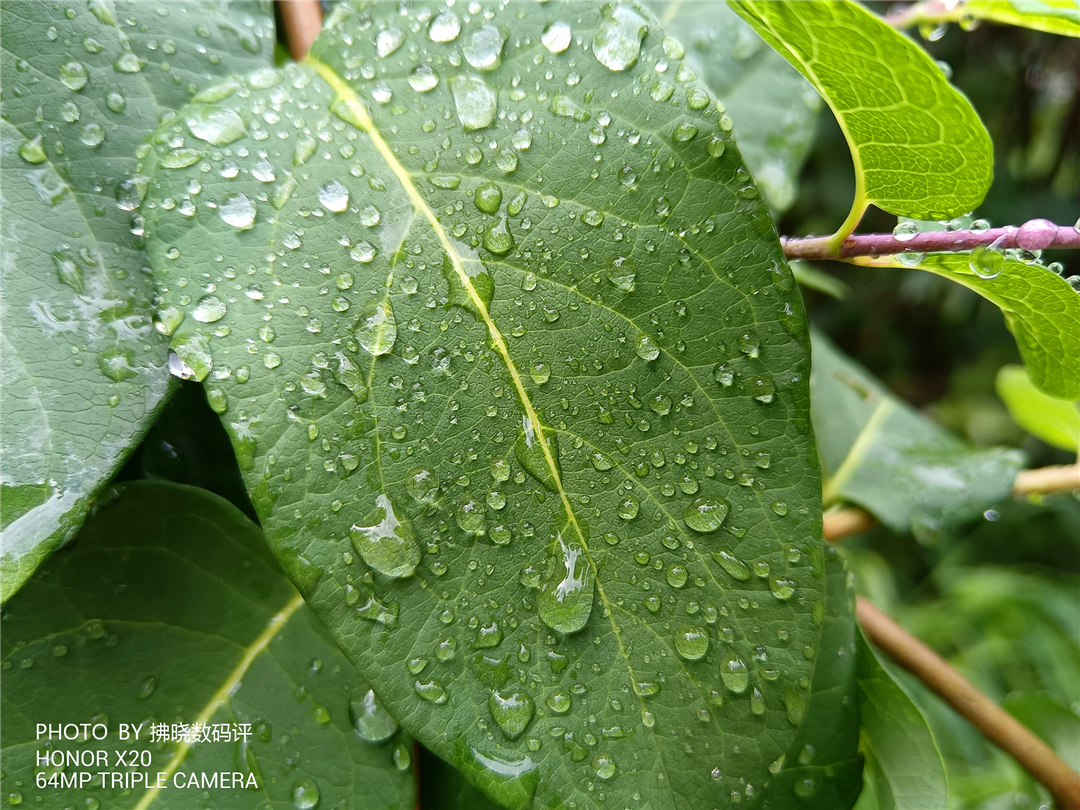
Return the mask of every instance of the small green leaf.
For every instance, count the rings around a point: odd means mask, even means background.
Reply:
[[[142,201],[147,182],[137,158],[144,137],[169,113],[188,102],[191,93],[233,72],[270,64],[274,27],[269,6],[259,3],[141,2],[116,12],[111,3],[68,1],[48,4],[18,0],[3,3],[1,69],[4,77],[2,182],[4,190],[2,287],[4,310],[0,350],[5,377],[0,396],[3,522],[3,556],[0,562],[0,602],[8,599],[51,552],[75,534],[97,492],[112,477],[148,429],[167,394],[166,345],[150,321],[152,282],[145,270]],[[173,204],[185,209],[195,191],[178,194]]]
[[[334,643],[276,564],[258,527],[225,501],[197,488],[153,482],[134,482],[111,492],[85,523],[75,543],[46,562],[5,609],[2,622],[4,795],[9,803],[55,807],[190,808],[197,793],[199,806],[245,809],[357,806],[388,809],[414,806],[416,787],[409,767],[412,744]],[[162,772],[167,789],[151,790],[138,783],[103,787],[98,771],[134,773],[117,760],[117,750],[152,781]],[[105,739],[50,740],[39,733],[40,723],[56,728],[72,722],[105,724]],[[155,724],[205,724],[211,740],[191,743],[154,740]],[[65,755],[75,755],[97,767],[63,767]],[[217,789],[190,785],[204,774],[219,779]],[[122,739],[120,725],[141,726],[138,739]],[[65,780],[86,771],[94,780],[76,787]],[[250,735],[233,739],[233,724],[248,724]],[[41,767],[38,758],[46,756],[60,765]],[[227,725],[231,736],[222,741],[219,727]]]
[[[924,810],[947,807],[948,783],[940,751],[925,718],[908,695],[879,662],[875,652],[860,630],[858,634],[858,671],[861,749],[867,759],[864,772],[866,787],[855,810]]]
[[[928,53],[860,5],[851,1],[804,0],[788,3],[759,0],[730,0],[729,5],[753,26],[764,39],[812,82],[832,109],[851,149],[856,174],[856,192],[851,213],[836,235],[837,244],[854,229],[869,203],[891,213],[926,220],[941,220],[974,210],[985,196],[993,177],[993,153],[990,137],[968,100],[949,83]]]
[[[811,378],[812,414],[825,477],[823,499],[827,505],[843,500],[862,506],[894,531],[914,531],[928,539],[941,529],[970,520],[1009,495],[1017,472],[1023,467],[1024,455],[1017,450],[995,449],[976,451],[891,394],[860,365],[841,353],[823,334],[813,331],[814,364]]]
[[[790,261],[790,267],[797,282],[804,287],[816,290],[839,300],[844,300],[850,291],[850,287],[843,281],[836,277],[818,269],[810,263],[805,261]]]
[[[738,790],[760,793],[800,727],[819,647],[825,583],[819,527],[820,485],[810,461],[807,346],[803,309],[765,206],[737,151],[709,146],[732,143],[713,97],[677,56],[657,20],[635,5],[553,2],[468,17],[458,6],[430,18],[418,7],[336,5],[305,63],[282,70],[273,88],[252,82],[222,101],[193,105],[154,136],[151,260],[166,308],[188,315],[180,341],[223,395],[221,412],[272,548],[339,643],[411,732],[493,800],[512,808],[593,805],[601,792],[611,806],[713,807]],[[192,121],[236,121],[247,133],[187,167],[168,161]],[[196,178],[204,189],[191,218],[163,205]],[[656,101],[647,91],[662,73],[674,79],[672,96]],[[234,201],[226,219],[210,202]],[[723,553],[748,574],[735,578]],[[646,761],[655,780],[634,777]]]
[[[997,374],[995,385],[997,393],[1005,403],[1014,421],[1030,433],[1057,447],[1074,452],[1080,448],[1080,404],[1048,396],[1034,386],[1025,368],[1021,366],[1011,365],[1002,367]]]
[[[771,48],[767,47],[753,29],[721,2],[684,2],[677,0],[657,0],[647,4],[657,13],[669,34],[678,39],[680,45],[672,44],[669,49],[679,53],[678,47],[685,46],[685,61],[706,83],[723,104],[731,121],[740,152],[773,211],[786,211],[796,199],[800,172],[814,137],[817,119],[822,106],[821,98],[802,76]],[[649,93],[660,96],[674,90],[675,79],[659,73]]]
[[[1014,336],[1032,382],[1046,394],[1066,400],[1080,400],[1080,296],[1064,278],[1039,264],[1029,264],[990,250],[983,252],[926,255],[916,264],[902,264],[892,257],[856,261],[867,266],[914,268],[931,272],[969,288],[1001,309],[1008,327]]]
[[[1031,29],[1065,36],[1080,37],[1080,7],[1075,0],[961,0],[955,3],[929,2],[916,3],[912,9],[899,15],[898,22],[906,27],[910,25],[934,25],[950,22],[959,22],[970,30],[972,22],[981,20]]]

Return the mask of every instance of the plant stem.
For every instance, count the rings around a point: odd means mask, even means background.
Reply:
[[[1048,494],[1067,491],[1080,490],[1080,465],[1056,465],[1036,469],[1019,471],[1013,486],[1013,495],[1019,497],[1035,494]],[[864,531],[876,525],[876,520],[862,509],[855,507],[847,507],[828,512],[823,517],[825,539],[834,542],[850,535]]]
[[[919,253],[968,251],[993,244],[995,248],[1030,248],[1034,244],[1041,248],[1063,248],[1080,249],[1080,230],[1074,226],[1054,225],[1038,220],[1043,236],[1037,241],[1032,241],[1032,235],[1026,230],[1031,223],[1020,226],[1009,226],[978,231],[966,230],[924,232],[902,239],[890,234],[860,234],[848,236],[834,251],[831,237],[807,237],[797,238],[785,237],[781,239],[786,258],[811,260],[844,259],[859,256],[877,256],[914,252]],[[1051,237],[1050,228],[1055,229]]]
[[[322,10],[318,0],[278,0],[278,5],[291,56],[296,61],[300,61],[305,57],[322,26]]]
[[[942,0],[924,0],[910,5],[886,16],[885,21],[893,27],[902,30],[923,23],[939,24],[945,22],[955,22],[962,18],[963,10],[963,3],[948,4]]]
[[[857,597],[856,616],[867,637],[901,666],[917,677],[978,729],[986,738],[1016,759],[1032,776],[1049,790],[1059,810],[1080,810],[1080,775],[1071,769],[1045,742],[980,691],[935,652],[862,597]]]

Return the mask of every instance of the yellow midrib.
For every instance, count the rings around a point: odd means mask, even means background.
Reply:
[[[895,410],[896,406],[895,402],[889,399],[883,399],[863,427],[853,443],[843,461],[834,474],[825,485],[822,496],[823,503],[828,507],[838,496],[840,487],[860,462],[868,447],[875,439],[878,429],[888,414]]]
[[[451,262],[462,286],[467,292],[476,310],[484,321],[491,339],[509,372],[521,402],[537,436],[566,513],[583,547],[586,548],[585,538],[561,481],[560,471],[543,432],[543,427],[524,385],[523,380],[510,355],[505,339],[492,319],[485,303],[473,285],[460,256],[438,218],[417,189],[411,174],[400,162],[373,122],[365,105],[331,67],[309,54],[303,61],[317,72],[334,90],[338,100],[346,105],[391,169],[416,210],[426,218]]]
[[[297,592],[282,609],[272,617],[260,635],[245,649],[242,657],[220,686],[213,694],[193,723],[206,724],[240,683],[257,656],[264,650],[289,619],[304,603],[302,596]],[[192,744],[184,742],[177,749],[164,770],[166,782],[171,778],[186,756]],[[146,792],[133,810],[146,810],[158,795],[160,789],[152,788]]]

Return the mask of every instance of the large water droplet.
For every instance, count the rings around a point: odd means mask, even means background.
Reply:
[[[970,254],[969,267],[973,273],[983,279],[989,280],[995,278],[1005,269],[1005,258],[1003,254],[989,247],[981,246],[974,249]]]
[[[341,181],[334,180],[320,187],[318,191],[318,198],[321,205],[331,212],[338,213],[345,211],[348,207],[350,196],[348,188]]]
[[[212,323],[221,320],[225,315],[227,311],[226,305],[221,299],[214,295],[208,295],[201,298],[196,304],[191,314],[194,319],[203,323]]]
[[[192,135],[213,145],[220,146],[227,145],[247,134],[243,119],[234,111],[229,109],[211,108],[203,108],[198,112],[185,118],[185,123]]]
[[[62,83],[69,89],[76,92],[80,91],[88,83],[88,76],[87,71],[84,65],[77,61],[71,60],[60,66],[59,77]]]
[[[354,327],[354,332],[361,346],[373,356],[385,355],[391,351],[396,340],[397,334],[396,322],[389,298],[384,298],[371,301],[366,305],[360,318]]]
[[[79,141],[90,148],[95,148],[103,142],[106,136],[104,128],[96,123],[90,123],[85,126],[79,134]]]
[[[410,85],[415,91],[423,93],[428,92],[435,88],[438,84],[439,80],[439,75],[431,66],[425,63],[416,66],[411,72],[408,80]]]
[[[490,695],[488,703],[490,713],[505,736],[511,741],[516,739],[526,730],[535,712],[533,701],[525,692],[515,691],[505,696],[494,690]]]
[[[170,373],[183,379],[204,380],[213,367],[213,361],[207,337],[200,333],[179,333],[174,336],[170,346],[171,351],[169,359]]]
[[[559,450],[557,436],[554,432],[545,430],[538,436],[529,417],[523,416],[523,431],[515,442],[514,449],[515,457],[525,470],[546,488],[553,492],[559,492],[559,485],[541,442],[546,442],[548,452],[557,465],[559,458]]]
[[[222,220],[237,229],[246,230],[252,226],[256,217],[256,206],[254,201],[245,194],[241,193],[230,193],[224,198],[219,207],[219,214]]]
[[[543,45],[552,53],[556,54],[564,52],[570,45],[572,34],[570,26],[566,23],[561,21],[556,21],[547,26],[541,37]]]
[[[514,246],[514,238],[509,229],[509,219],[504,215],[499,217],[498,221],[486,229],[482,241],[483,248],[494,254],[501,256],[509,252]]]
[[[411,576],[420,558],[420,549],[408,518],[403,515],[400,519],[395,512],[390,498],[385,493],[376,497],[376,508],[368,515],[364,525],[354,524],[349,531],[354,547],[368,565],[386,576],[397,578]]]
[[[642,359],[650,362],[656,360],[660,354],[660,348],[656,343],[654,339],[647,335],[640,335],[635,342],[635,353]]]
[[[606,754],[600,754],[594,757],[591,764],[597,777],[602,780],[609,780],[615,776],[617,769],[616,764],[613,758]]]
[[[415,680],[414,685],[414,690],[419,697],[428,702],[438,705],[446,703],[448,695],[445,689],[439,682],[434,680],[428,681]]]
[[[469,132],[491,126],[494,121],[497,108],[497,93],[479,77],[471,76],[459,76],[451,81],[451,89],[454,99],[459,120],[464,130]]]
[[[707,498],[703,497],[697,499],[684,509],[683,517],[688,527],[698,532],[708,533],[717,531],[728,514],[729,508],[727,502],[719,498]]]
[[[746,581],[750,579],[751,573],[749,567],[736,557],[728,552],[724,551],[716,551],[711,555],[715,561],[721,565],[727,573],[735,579],[741,581]]]
[[[911,221],[901,221],[893,228],[893,236],[898,241],[905,242],[909,241],[919,235],[920,231],[918,224]]]
[[[557,632],[569,634],[582,630],[591,615],[594,588],[591,567],[585,557],[583,548],[577,543],[564,544],[560,533],[557,539],[557,546],[551,566],[552,573],[542,586],[537,600],[540,617],[545,624]]]
[[[140,59],[136,54],[130,51],[126,51],[114,62],[114,71],[121,73],[133,74],[141,72],[146,63],[145,60]]]
[[[41,163],[47,160],[47,156],[42,144],[43,136],[39,134],[32,139],[27,140],[22,143],[18,151],[19,155],[25,162],[36,165]]]
[[[616,255],[609,260],[605,274],[606,279],[615,287],[624,292],[630,292],[634,290],[637,272],[636,264],[628,256]]]
[[[320,793],[318,788],[314,781],[308,777],[304,777],[294,783],[291,791],[291,795],[293,806],[296,810],[314,810],[317,806],[320,800]]]
[[[720,667],[721,680],[728,689],[736,694],[740,694],[745,691],[749,683],[749,676],[746,664],[733,653],[728,653],[721,662]]]
[[[505,40],[499,29],[493,25],[487,24],[471,33],[462,49],[465,59],[476,69],[487,71],[493,70],[498,67],[501,62],[501,55]]]
[[[1032,219],[1021,225],[1017,232],[1016,239],[1017,245],[1021,248],[1032,251],[1044,249],[1051,245],[1057,234],[1057,226],[1051,221],[1044,219]]]
[[[436,474],[427,468],[417,467],[409,471],[406,476],[405,483],[406,489],[411,496],[421,503],[426,505],[434,502],[439,490],[440,482]]]
[[[359,736],[367,742],[378,743],[390,738],[399,729],[396,721],[378,700],[373,690],[369,690],[360,700],[351,701],[349,705],[349,715],[354,728]]]
[[[707,631],[702,628],[683,623],[676,632],[674,640],[676,651],[681,658],[688,661],[697,661],[703,658],[708,651],[709,639]]]
[[[598,61],[612,71],[622,71],[634,66],[638,59],[642,40],[649,29],[646,20],[628,6],[619,6],[597,31],[593,43],[593,52]]]
[[[438,14],[433,18],[428,30],[428,36],[434,42],[443,43],[452,41],[458,36],[461,27],[459,18],[451,11],[445,11]]]
[[[106,377],[117,382],[137,376],[137,372],[132,365],[134,361],[133,352],[129,349],[114,347],[98,353],[97,360],[99,368]]]
[[[376,39],[376,50],[379,57],[383,58],[391,54],[401,47],[405,40],[405,35],[399,28],[391,26],[378,32]]]
[[[477,188],[474,194],[474,203],[479,210],[488,214],[494,214],[498,211],[501,204],[502,196],[502,190],[498,185],[492,182],[489,182]]]

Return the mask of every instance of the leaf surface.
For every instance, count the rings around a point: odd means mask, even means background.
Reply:
[[[948,784],[940,751],[925,718],[908,695],[878,661],[875,651],[859,630],[859,702],[861,747],[866,759],[865,771],[867,786],[855,810],[921,810],[948,806]]]
[[[686,62],[709,86],[726,108],[742,155],[768,203],[774,211],[786,211],[798,195],[798,177],[815,134],[817,118],[822,106],[821,98],[802,76],[771,48],[767,47],[751,27],[723,4],[668,0],[648,4],[661,19],[666,30],[686,46]]]
[[[136,150],[163,115],[187,102],[194,90],[215,77],[270,64],[274,22],[266,3],[46,3],[5,2],[2,23],[4,92],[1,169],[3,184],[3,327],[0,348],[5,377],[0,404],[4,417],[0,437],[3,556],[0,562],[0,601],[9,598],[49,554],[77,531],[95,494],[110,479],[149,426],[166,393],[165,346],[150,322],[152,288],[143,251],[138,207],[147,179],[138,175]]]
[[[841,353],[823,334],[813,332],[814,366],[811,382],[814,424],[826,480],[823,497],[827,505],[843,500],[860,505],[894,531],[926,532],[928,537],[939,530],[974,518],[1010,494],[1016,474],[1025,462],[1022,452],[1008,449],[975,450],[923,416],[888,391],[863,368]]]
[[[902,14],[905,23],[931,25],[944,22],[966,22],[982,20],[1073,37],[1080,37],[1080,6],[1073,0],[967,0],[954,4],[925,3],[917,4],[910,14]]]
[[[901,264],[893,256],[856,261],[867,266],[911,267],[933,273],[969,288],[1001,309],[1008,327],[1014,336],[1032,382],[1045,393],[1066,400],[1080,400],[1080,295],[1062,276],[1037,263],[1029,264],[988,250],[980,256],[975,253],[930,254],[922,258],[917,265]]]
[[[224,500],[193,487],[138,481],[122,487],[88,519],[73,546],[52,557],[6,607],[2,622],[4,794],[30,805],[153,809],[190,808],[194,796],[216,808],[297,808],[346,804],[368,808],[412,808],[416,786],[409,765],[411,742],[368,693],[369,689],[279,569],[257,526]],[[100,777],[82,788],[37,786],[36,779],[82,772],[125,772],[115,753],[121,751],[153,780],[165,772],[168,790],[103,788]],[[152,723],[250,724],[250,737],[193,744],[152,741]],[[85,723],[105,723],[106,739],[48,740],[37,737],[38,724]],[[192,774],[242,773],[242,786],[253,773],[258,787],[186,788]],[[107,757],[95,767],[36,768],[37,755],[95,757],[98,750]],[[143,725],[137,741],[119,738],[119,724]]]
[[[766,210],[705,87],[685,71],[655,20],[636,7],[552,2],[521,14],[514,5],[486,21],[457,8],[422,17],[383,6],[336,9],[304,66],[285,69],[272,87],[249,86],[217,105],[193,106],[160,134],[151,191],[152,260],[166,303],[187,313],[171,343],[178,356],[222,392],[226,421],[271,545],[324,622],[409,730],[495,800],[512,808],[636,800],[673,807],[727,806],[733,792],[761,792],[796,733],[821,631],[812,616],[824,597],[819,488],[809,437],[805,317]],[[241,122],[245,131],[198,166],[170,170],[175,141],[206,120]],[[204,187],[191,220],[161,205],[197,175]],[[672,83],[670,98],[652,100],[658,80]],[[238,176],[222,177],[220,166],[232,161]]]
[[[1080,447],[1080,404],[1049,396],[1035,387],[1023,366],[1009,365],[1001,368],[996,376],[995,387],[998,394],[1005,403],[1014,421],[1030,433],[1057,447],[1074,452]]]
[[[817,88],[835,115],[852,152],[857,190],[850,215],[837,234],[841,239],[853,230],[869,203],[890,213],[928,220],[944,219],[974,210],[983,199],[993,178],[993,152],[989,135],[968,100],[949,83],[928,53],[857,3],[846,0],[803,0],[794,4],[760,0],[733,0],[728,4]]]

